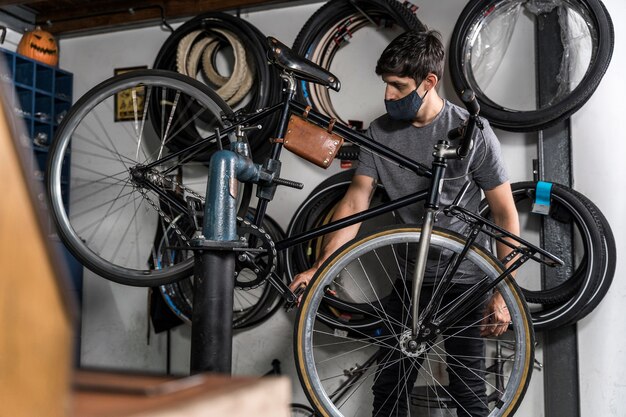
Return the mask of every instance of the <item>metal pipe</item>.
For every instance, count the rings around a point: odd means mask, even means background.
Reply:
[[[418,245],[416,262],[413,279],[412,298],[413,302],[412,307],[412,336],[415,337],[418,335],[419,327],[419,304],[420,292],[423,282],[427,258],[432,232],[432,228],[434,221],[435,212],[436,210],[432,208],[427,208],[425,212],[424,221]]]
[[[239,180],[258,180],[259,168],[249,159],[231,151],[223,150],[215,153],[210,160],[204,215],[203,236],[195,245],[200,249],[195,258],[195,274],[192,323],[191,352],[190,370],[192,374],[209,371],[230,374],[232,365],[232,335],[235,253],[231,248],[242,245],[237,235],[236,208]]]

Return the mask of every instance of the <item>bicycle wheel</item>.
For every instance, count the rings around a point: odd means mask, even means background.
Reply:
[[[385,303],[385,297],[400,296],[398,282],[405,283],[405,277],[413,270],[403,259],[412,251],[419,239],[421,229],[407,226],[389,228],[349,242],[336,252],[320,269],[308,287],[296,320],[294,347],[297,369],[303,388],[313,407],[323,416],[353,416],[372,415],[372,388],[374,381],[388,365],[386,356],[380,348],[401,357],[397,360],[417,372],[416,385],[408,389],[415,391],[415,395],[426,395],[433,408],[440,408],[443,415],[454,415],[450,409],[449,398],[455,398],[448,386],[451,377],[468,371],[477,377],[486,390],[482,395],[489,410],[489,416],[511,416],[517,408],[527,388],[534,359],[534,334],[526,305],[514,281],[508,278],[500,282],[497,287],[504,298],[511,317],[511,323],[507,332],[499,338],[480,338],[485,341],[484,356],[473,358],[484,363],[485,373],[460,366],[469,357],[444,353],[442,345],[462,338],[464,344],[470,340],[464,332],[475,332],[482,322],[483,300],[469,309],[480,317],[463,326],[464,318],[449,327],[430,333],[433,337],[422,342],[417,351],[409,352],[406,346],[410,323],[388,315],[390,308],[411,311],[410,304]],[[367,314],[375,315],[381,324],[376,327],[361,330],[331,328],[318,319],[319,310],[329,293],[339,296],[346,302],[369,307]],[[436,254],[435,261],[460,253],[464,247],[464,238],[452,232],[436,229],[432,234],[431,254]],[[479,247],[471,247],[464,258],[490,281],[501,275],[501,264],[491,255]],[[492,366],[497,343],[506,343],[512,353],[505,356],[505,366]],[[435,285],[440,274],[445,268],[446,264],[434,267]],[[451,305],[450,301],[433,308],[436,314]],[[449,293],[466,294],[458,292],[459,286],[455,284],[449,288]],[[420,305],[430,300],[421,296]],[[423,294],[428,294],[426,285],[421,288]],[[393,391],[405,388],[398,384]],[[444,372],[446,364],[451,371]],[[453,400],[455,408],[461,406]]]
[[[147,262],[154,254],[154,232],[156,228],[167,229],[170,222],[180,214],[191,217],[187,201],[204,199],[208,170],[205,164],[192,161],[194,154],[203,150],[202,146],[147,169],[148,164],[171,154],[166,144],[180,133],[192,128],[202,137],[210,137],[216,128],[225,127],[219,115],[232,112],[229,107],[208,87],[185,76],[161,70],[132,71],[105,81],[86,93],[70,110],[59,127],[50,152],[47,181],[51,214],[63,242],[82,264],[100,276],[119,283],[136,286],[158,286],[190,275],[193,262],[183,262],[161,268],[156,262]],[[66,180],[63,159],[70,151],[72,161],[71,196],[63,195],[61,185]],[[122,111],[132,119],[128,122],[113,123],[115,111]],[[154,106],[159,107],[160,119],[147,118]],[[214,140],[206,142],[207,146],[216,145]],[[243,197],[239,205],[248,207]],[[203,123],[199,120],[212,120],[212,124]],[[244,195],[245,185],[238,190]]]
[[[602,2],[598,0],[569,0],[539,3],[516,0],[470,1],[460,15],[451,38],[449,61],[450,72],[455,91],[460,92],[470,87],[474,92],[481,108],[481,115],[488,119],[493,126],[512,131],[531,131],[543,129],[570,116],[587,102],[599,84],[610,62],[614,46],[614,33],[611,18]],[[538,107],[539,100],[534,93],[541,80],[535,78],[536,53],[533,46],[539,42],[537,37],[542,37],[541,43],[554,42],[551,80],[557,80],[558,86],[551,91],[541,87],[543,105]],[[518,74],[528,64],[525,76]],[[516,65],[516,71],[512,71],[508,65]]]

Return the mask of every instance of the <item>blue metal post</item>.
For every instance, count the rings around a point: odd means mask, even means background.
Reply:
[[[236,205],[239,180],[254,181],[258,176],[258,169],[251,160],[231,151],[223,150],[215,153],[210,160],[203,228],[203,237],[193,242],[201,250],[196,251],[191,347],[191,357],[190,370],[192,374],[208,371],[231,374],[233,301],[235,258],[234,248],[242,245],[237,235]]]

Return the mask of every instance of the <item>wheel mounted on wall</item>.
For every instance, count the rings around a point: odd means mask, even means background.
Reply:
[[[615,272],[616,258],[616,245],[610,225],[598,207],[586,197],[572,189],[559,184],[552,184],[550,195],[550,209],[546,215],[536,214],[531,211],[536,194],[537,182],[521,182],[511,184],[513,196],[520,219],[522,237],[530,239],[533,234],[538,238],[542,226],[546,234],[559,234],[564,229],[570,233],[571,241],[559,248],[566,251],[561,257],[568,260],[565,266],[556,271],[555,282],[541,283],[539,269],[528,275],[523,267],[519,272],[517,278],[526,299],[529,304],[534,325],[537,330],[547,330],[574,323],[587,315],[597,306],[609,289]],[[486,200],[482,200],[479,213],[484,216],[489,216],[489,209]]]
[[[210,12],[196,16],[177,28],[166,40],[161,47],[154,62],[153,68],[182,72],[204,83],[221,94],[225,94],[222,98],[237,110],[250,113],[280,101],[282,82],[275,67],[267,64],[266,51],[266,37],[256,27],[246,20],[222,12]],[[251,155],[256,162],[262,162],[270,147],[269,138],[274,132],[278,119],[276,114],[262,121],[262,129],[249,134]],[[216,69],[216,60],[221,51],[225,51],[233,49],[234,71],[227,76],[218,73]],[[198,139],[192,130],[191,132],[185,132],[167,144],[174,151],[188,146]],[[212,150],[210,152],[197,155],[195,160],[207,162]],[[160,110],[155,107],[152,111],[158,116]]]
[[[461,92],[469,88],[473,90],[480,104],[481,114],[495,127],[511,131],[533,131],[545,128],[570,116],[586,103],[599,84],[610,62],[614,46],[614,34],[612,21],[604,5],[598,0],[567,0],[556,2],[533,2],[522,0],[487,0],[483,1],[470,1],[461,13],[452,34],[449,57],[449,69],[455,91]],[[559,70],[549,78],[557,80],[558,86],[557,91],[549,92],[545,87],[536,87],[534,78],[535,68],[530,68],[528,78],[504,66],[523,56],[532,64],[536,56],[526,46],[530,41],[534,46],[535,40],[524,39],[523,29],[515,32],[516,25],[531,32],[535,29],[524,25],[538,26],[546,24],[546,19],[559,20],[560,33],[553,34],[555,38],[560,40],[565,50],[557,63]],[[543,106],[537,107],[539,100],[531,94],[541,88]],[[515,50],[512,45],[524,44]]]
[[[294,52],[329,70],[335,56],[338,52],[357,31],[367,26],[375,25],[381,29],[388,28],[395,24],[404,30],[424,30],[425,26],[420,22],[415,13],[415,9],[396,0],[332,0],[326,3],[309,18],[298,34],[293,45]],[[334,108],[328,89],[322,88],[318,85],[302,81],[299,86],[298,97],[301,102],[309,104],[315,109],[346,124],[350,124]]]

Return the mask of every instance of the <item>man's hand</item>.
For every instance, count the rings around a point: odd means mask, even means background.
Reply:
[[[317,270],[317,268],[313,267],[296,275],[293,281],[289,286],[292,292],[296,292],[300,288],[306,288]],[[299,306],[302,298],[302,293],[300,293],[296,302],[296,305]]]
[[[377,184],[376,180],[366,175],[355,175],[345,195],[337,205],[331,221],[339,220],[363,211],[368,208]],[[329,256],[344,244],[352,239],[356,236],[361,223],[342,228],[325,236],[323,242],[322,249],[315,262],[311,268],[295,276],[293,281],[289,286],[291,291],[295,292],[299,289],[306,288],[317,270]],[[299,306],[303,295],[299,295],[296,305]]]
[[[485,316],[481,323],[481,336],[500,336],[506,332],[511,321],[511,317],[504,300],[502,296],[498,291],[495,290],[485,309]]]

